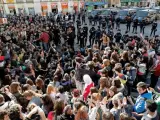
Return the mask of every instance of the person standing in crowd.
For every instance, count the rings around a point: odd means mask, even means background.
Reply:
[[[89,21],[89,25],[92,25],[93,17],[91,14],[88,18]]]
[[[69,27],[68,30],[67,38],[68,46],[69,44],[71,48],[74,49],[74,43],[75,35],[72,29],[72,28]]]
[[[157,25],[158,25],[156,21],[152,24],[152,26],[150,35],[151,37],[153,33],[154,37],[157,30]]]
[[[86,37],[83,29],[81,29],[79,35],[80,47],[80,48],[84,48],[85,46],[85,41]]]
[[[127,21],[127,26],[126,24],[127,28],[126,31],[130,31],[131,21],[132,23],[131,19],[132,18],[128,15],[126,19]]]
[[[86,43],[84,43],[86,47],[87,43],[88,37],[88,27],[86,23],[85,26],[83,28],[84,38],[84,42]]]
[[[81,23],[80,19],[77,18],[77,22],[76,20],[77,26],[77,30],[80,25],[81,27]]]
[[[78,26],[77,31],[77,44],[81,43],[80,42],[80,38],[81,38],[80,34],[82,29],[81,26]]]
[[[129,102],[132,104],[133,108],[133,112],[137,112],[136,113],[140,114],[146,111],[145,108],[145,104],[147,99],[148,100],[152,99],[152,93],[148,92],[147,89],[147,84],[143,82],[139,82],[137,85],[137,90],[139,94],[139,95],[135,103],[134,104],[131,98],[132,97],[128,97]],[[136,116],[135,114],[135,117],[139,120],[143,117],[140,116]]]
[[[120,29],[120,19],[121,18],[117,17],[116,22],[116,29]]]
[[[89,38],[90,46],[93,45],[95,40],[95,36],[96,30],[94,26],[92,26],[89,31],[90,35]]]
[[[133,28],[132,33],[137,33],[138,20],[136,18],[133,22]]]
[[[114,37],[116,42],[116,43],[120,43],[120,41],[122,37],[121,31],[119,29],[118,31],[115,35]]]
[[[85,24],[85,14],[83,14],[82,17],[82,24]]]
[[[139,27],[140,25],[140,33],[144,34],[145,24],[145,20],[143,20],[141,21]]]
[[[48,46],[49,48],[48,44],[49,46],[48,42],[49,44],[49,36],[48,32],[45,31],[47,30],[42,30],[42,32],[39,39],[36,40],[40,40],[41,47],[46,51],[48,51]]]

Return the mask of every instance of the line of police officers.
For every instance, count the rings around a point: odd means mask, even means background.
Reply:
[[[68,19],[71,20],[71,17],[73,21],[74,22],[68,25],[62,25],[62,28],[64,31],[65,29],[68,36],[67,38],[69,42],[67,43],[71,45],[72,48],[74,46],[73,42],[76,37],[77,37],[77,44],[80,44],[80,48],[82,48],[86,46],[87,45],[88,35],[88,31],[89,33],[89,42],[90,46],[94,44],[94,43],[98,43],[99,47],[101,46],[101,42],[100,39],[103,33],[107,34],[107,36],[111,39],[109,40],[113,40],[113,36],[115,38],[116,42],[120,42],[120,40],[122,37],[122,36],[119,29],[120,29],[120,23],[121,21],[119,17],[116,18],[115,15],[111,15],[106,17],[104,16],[100,16],[96,15],[94,18],[91,16],[88,17],[89,23],[92,27],[89,29],[86,23],[86,14],[84,13],[79,13],[77,17],[77,20],[75,21],[75,15],[71,16],[69,13],[68,17],[69,15]],[[133,28],[132,33],[137,33],[137,28],[139,24],[140,30],[141,31],[139,32],[144,34],[144,32],[146,24],[144,20],[143,20],[139,23],[137,19],[133,21],[133,25],[132,22],[132,20],[130,16],[127,16],[126,19],[126,33],[130,32],[131,24]],[[152,25],[150,37],[153,33],[154,37],[157,30],[157,23],[155,20]],[[116,23],[116,28],[118,31],[114,36],[114,34],[113,30],[115,26]],[[76,34],[74,24],[76,21],[77,32]],[[65,19],[65,15],[63,18],[64,20],[62,20],[63,24],[66,24]],[[98,25],[98,27],[96,30],[95,25]],[[58,22],[61,20],[57,19],[59,20]],[[67,28],[72,28],[70,29]],[[82,26],[83,24],[83,28]],[[71,37],[73,38],[70,38]]]

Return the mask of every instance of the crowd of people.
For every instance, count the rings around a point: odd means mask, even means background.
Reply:
[[[143,37],[143,33],[139,36],[135,35],[129,35],[131,21],[127,23],[126,33],[122,36],[120,29],[120,20],[113,15],[106,18],[88,17],[83,9],[78,15],[74,14],[59,15],[56,19],[52,16],[47,16],[45,17],[37,15],[33,16],[32,15],[26,16],[21,15],[16,17],[16,15],[8,17],[8,24],[1,26],[0,43],[0,120],[160,120],[160,94],[157,92],[160,90],[160,86],[156,85],[160,75],[160,39],[158,35],[155,35],[158,23],[154,22],[151,29],[155,36],[151,38],[147,36]],[[133,32],[138,30],[132,22],[134,28]],[[113,29],[118,29],[116,34]],[[140,32],[144,31],[143,26]],[[74,47],[78,45],[78,49]]]

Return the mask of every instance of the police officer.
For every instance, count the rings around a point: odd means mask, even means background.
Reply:
[[[79,19],[80,21],[81,14],[79,12],[77,19]]]
[[[120,18],[118,16],[116,19],[116,29],[120,29]]]
[[[102,25],[102,29],[106,29],[106,23],[105,18],[103,18],[101,23]]]
[[[91,14],[88,18],[89,22],[89,25],[92,25],[93,16]]]
[[[100,40],[101,36],[101,30],[99,25],[97,30],[96,31],[96,35],[95,33],[96,37],[96,45],[98,42],[100,48],[101,42]]]
[[[75,14],[72,15],[73,19],[73,22],[75,22]]]
[[[114,41],[113,40],[114,33],[112,29],[111,28],[108,32],[107,36],[110,38],[110,41]]]
[[[85,42],[85,47],[87,43],[88,32],[88,28],[86,23],[83,28],[84,36],[85,41],[84,39]]]
[[[116,43],[120,43],[120,41],[122,37],[121,31],[119,29],[118,31],[115,35],[115,37],[114,35],[115,41]]]
[[[95,15],[94,20],[94,25],[97,25],[98,17],[98,15]]]
[[[126,31],[122,38],[122,40],[126,45],[128,41],[127,40],[129,36],[128,33],[128,31]]]
[[[108,26],[108,32],[111,28],[112,30],[112,23],[113,22],[109,21]]]
[[[86,23],[85,22],[85,14],[83,14],[82,17],[82,24]]]
[[[90,35],[89,38],[90,46],[93,45],[95,38],[95,36],[96,30],[94,26],[93,25],[89,31]]]
[[[112,28],[114,29],[115,20],[115,16],[113,15],[111,15]]]
[[[158,25],[156,21],[152,24],[152,26],[150,36],[152,36],[152,32],[155,37],[155,33],[157,30],[157,25]]]
[[[142,20],[139,25],[140,27],[140,33],[143,33],[144,34],[145,22],[145,20]]]
[[[78,26],[77,31],[77,44],[81,43],[80,42],[80,36],[81,38],[80,34],[82,30],[81,26]]]
[[[68,20],[71,20],[71,16],[72,18],[71,14],[68,14]]]
[[[84,30],[82,29],[80,29],[79,39],[80,43],[80,48],[84,48],[85,46],[85,41],[86,35],[85,37]]]
[[[133,22],[133,29],[132,33],[137,33],[138,20],[139,19],[135,19]]]
[[[80,25],[81,27],[81,23],[80,19],[77,19],[76,24],[77,22],[77,30]]]
[[[130,31],[131,21],[132,23],[131,18],[130,16],[127,16],[127,20],[126,18],[127,22],[127,27],[126,31]]]

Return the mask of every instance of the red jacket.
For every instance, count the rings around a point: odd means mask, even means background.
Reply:
[[[94,83],[93,82],[87,86],[84,91],[83,95],[84,101],[86,101],[88,96],[90,92],[91,87],[94,87]]]
[[[43,42],[48,43],[49,41],[49,34],[45,32],[44,32],[39,36],[41,37],[37,40],[41,40]]]

